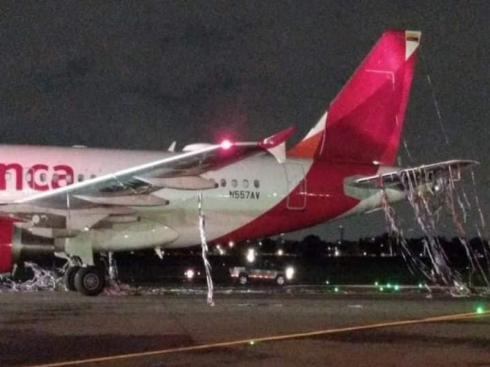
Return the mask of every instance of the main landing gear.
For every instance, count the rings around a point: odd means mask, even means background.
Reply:
[[[87,266],[83,267],[76,265],[69,266],[64,275],[65,285],[68,291],[77,291],[88,296],[95,296],[101,293],[105,286],[105,275],[103,270],[95,266]]]

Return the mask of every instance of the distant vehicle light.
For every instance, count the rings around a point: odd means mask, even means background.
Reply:
[[[229,150],[232,146],[233,145],[231,141],[227,140],[223,140],[220,145],[223,150]]]
[[[295,272],[295,271],[293,267],[289,267],[285,269],[286,278],[289,280],[293,279]]]
[[[194,278],[195,274],[194,270],[190,269],[188,269],[185,273],[185,275],[188,280],[192,280]]]
[[[253,263],[254,262],[256,257],[255,252],[255,250],[253,249],[249,249],[247,253],[246,258],[249,263]]]
[[[282,256],[284,253],[282,249],[280,249],[277,251],[277,255],[279,256]]]

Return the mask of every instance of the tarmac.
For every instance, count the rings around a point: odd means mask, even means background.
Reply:
[[[490,366],[490,298],[454,298],[447,295],[411,292],[405,293],[338,292],[304,291],[308,288],[296,286],[278,291],[255,289],[219,292],[215,298],[215,306],[207,306],[204,292],[148,295],[103,295],[91,298],[68,292],[0,293],[0,366],[129,366],[143,367],[232,366],[468,366],[480,367]]]

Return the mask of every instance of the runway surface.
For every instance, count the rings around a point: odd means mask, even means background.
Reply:
[[[483,299],[453,298],[443,295],[435,295],[430,300],[425,293],[393,294],[338,294],[317,292],[305,293],[293,290],[289,292],[250,292],[217,294],[215,307],[206,306],[205,295],[103,296],[89,298],[66,292],[0,293],[0,366],[156,366],[331,366],[490,366],[490,301]],[[477,307],[486,311],[482,314],[475,313]]]

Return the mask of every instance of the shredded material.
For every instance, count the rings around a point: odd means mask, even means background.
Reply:
[[[24,292],[47,291],[63,290],[63,284],[62,277],[59,276],[56,271],[43,269],[38,265],[32,262],[25,262],[25,267],[31,269],[33,273],[33,278],[22,282],[14,282],[10,276],[3,276],[0,280],[3,286],[7,291],[14,292]]]
[[[483,241],[486,264],[481,260],[481,255],[468,241],[465,226],[469,225],[470,221],[472,206],[462,184],[458,186],[462,173],[449,171],[446,178],[442,173],[436,177],[432,177],[421,169],[420,171],[403,173],[400,179],[408,201],[413,210],[415,221],[425,235],[424,244],[424,253],[430,258],[430,264],[425,263],[408,245],[394,210],[389,204],[386,191],[383,187],[382,205],[389,230],[397,239],[403,256],[410,270],[414,274],[418,272],[432,283],[449,287],[450,294],[456,297],[467,296],[477,293],[474,282],[476,276],[490,289],[489,275],[490,269],[488,241]],[[437,227],[440,216],[444,210],[449,214],[458,236],[458,242],[464,249],[468,262],[468,273],[464,275],[454,269],[439,239]],[[484,219],[479,205],[479,201],[475,190],[475,206],[479,211],[481,225],[484,229]],[[477,224],[478,233],[481,239],[481,232]]]
[[[207,288],[208,286],[207,301],[208,305],[213,306],[215,305],[213,298],[213,290],[214,290],[212,277],[211,274],[211,266],[207,258],[208,247],[206,238],[205,227],[205,215],[202,206],[202,192],[200,192],[198,196],[198,203],[199,225],[200,236],[201,240],[202,256],[206,274]]]
[[[443,134],[445,141],[446,145],[449,146],[449,141],[447,133],[445,128],[440,110],[439,104],[435,94],[434,88],[429,74],[426,74],[427,81],[429,86],[432,98],[436,111],[441,130]]]
[[[110,283],[114,284],[118,284],[118,277],[119,277],[117,265],[116,260],[115,260],[112,252],[110,252],[109,251],[107,260],[108,264],[108,269],[109,279]]]

